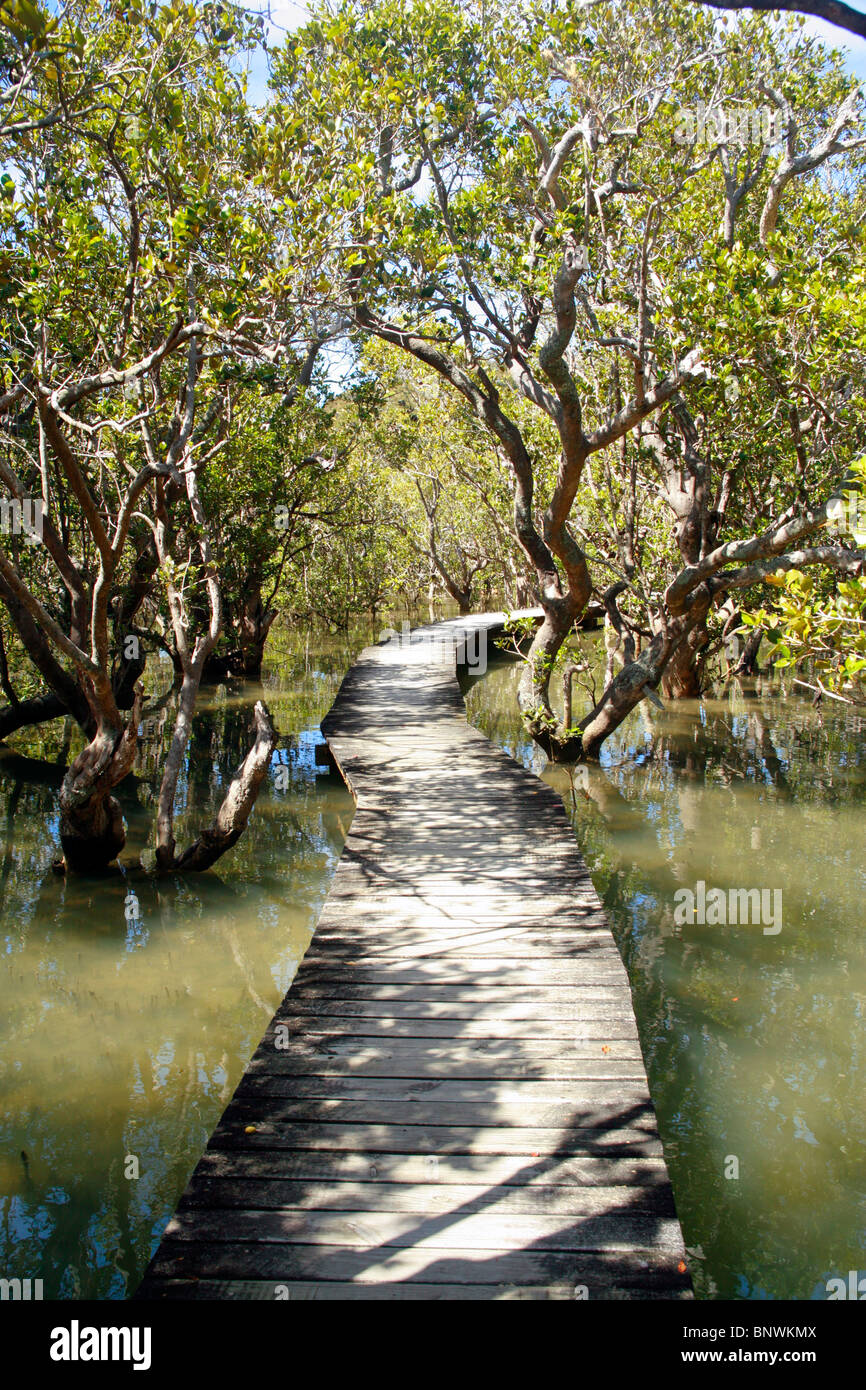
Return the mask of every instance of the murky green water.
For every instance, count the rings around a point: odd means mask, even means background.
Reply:
[[[0,1277],[42,1278],[44,1298],[120,1298],[133,1289],[198,1157],[307,946],[351,819],[354,804],[341,782],[315,763],[318,726],[362,637],[353,641],[279,638],[270,648],[265,693],[280,737],[283,790],[266,784],[241,842],[209,874],[159,880],[138,872],[90,883],[56,876],[50,865],[59,855],[55,807],[60,774],[0,754],[0,1002]],[[187,772],[179,791],[178,843],[182,845],[212,818],[226,782],[248,747],[250,706],[259,690],[230,695],[222,686],[199,703]],[[172,727],[156,723],[136,765],[137,782],[122,796],[130,834],[123,858],[135,859],[146,843],[164,743]],[[16,742],[31,755],[56,757],[63,727],[55,724],[47,736],[32,732]],[[131,886],[140,904],[140,919],[127,923],[124,904]]]
[[[825,1298],[827,1279],[866,1269],[866,1183],[863,1179],[866,967],[861,906],[866,886],[866,758],[863,723],[837,706],[822,711],[767,689],[658,713],[643,705],[606,747],[601,768],[588,772],[549,768],[543,774],[562,792],[629,969],[647,1066],[698,1293],[705,1298]],[[264,789],[242,842],[209,874],[157,881],[140,872],[91,884],[57,877],[56,769],[0,755],[0,1005],[0,1277],[43,1278],[45,1298],[121,1298],[134,1287],[186,1181],[310,938],[352,815],[351,797],[315,760],[318,724],[365,632],[348,639],[281,637],[271,645],[264,685],[279,732],[285,787]],[[178,820],[179,844],[206,823],[245,747],[253,688],[232,696],[221,686],[199,710]],[[677,925],[675,893],[700,881],[711,887],[782,889],[781,930],[770,935],[757,925]],[[516,719],[516,667],[501,663],[466,691],[471,719],[519,759],[544,769]],[[167,728],[153,725],[125,798],[131,860],[145,847]],[[21,753],[55,760],[62,752],[62,726],[15,741]],[[127,922],[123,904],[131,886],[140,902],[140,920]]]
[[[562,794],[629,971],[647,1068],[697,1292],[704,1299],[826,1299],[828,1279],[866,1270],[866,1030],[866,933],[862,908],[866,889],[866,723],[838,704],[819,713],[801,699],[759,684],[757,691],[656,712],[644,702],[605,748],[600,769],[548,768],[543,774]],[[518,759],[542,772],[545,760],[526,742],[516,714],[516,666],[500,663],[466,692],[471,720]],[[753,924],[678,925],[676,893],[701,881],[710,889],[782,889],[781,930],[767,917]]]

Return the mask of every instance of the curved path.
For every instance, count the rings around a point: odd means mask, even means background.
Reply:
[[[682,1241],[639,1046],[627,977],[561,802],[554,792],[468,725],[455,673],[455,650],[468,633],[467,655],[502,625],[503,614],[492,614],[414,630],[411,639],[365,649],[346,677],[322,729],[358,807],[311,946],[196,1169],[139,1290],[139,1298],[690,1298]]]

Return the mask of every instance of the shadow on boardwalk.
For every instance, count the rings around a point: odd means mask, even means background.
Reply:
[[[637,1037],[627,977],[557,795],[466,725],[451,654],[415,649],[369,648],[349,674],[323,729],[359,807],[310,949],[199,1163],[138,1293],[146,1298],[689,1298],[683,1248]]]

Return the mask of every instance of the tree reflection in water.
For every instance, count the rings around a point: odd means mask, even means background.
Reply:
[[[150,1253],[309,940],[352,817],[352,801],[342,784],[314,761],[318,725],[362,636],[353,642],[277,640],[265,676],[266,696],[281,738],[275,758],[286,766],[286,790],[265,786],[245,835],[213,872],[157,879],[132,863],[145,851],[161,762],[172,721],[169,701],[146,728],[134,774],[120,789],[129,832],[122,870],[97,879],[66,879],[51,871],[58,854],[56,794],[73,735],[61,723],[16,739],[16,751],[0,751],[0,904],[4,929],[0,992],[5,1004],[0,1054],[0,1273],[43,1279],[45,1298],[122,1298],[139,1280]],[[201,699],[178,796],[179,838],[217,804],[248,743],[250,710],[262,687],[219,687]],[[128,920],[125,905],[131,889],[141,913]]]
[[[866,1083],[866,952],[861,926],[866,874],[866,722],[841,705],[818,712],[808,701],[764,681],[729,688],[721,698],[670,706],[661,714],[644,702],[605,749],[601,767],[547,767],[520,730],[515,694],[516,668],[501,662],[466,691],[470,717],[487,735],[539,772],[561,793],[629,971],[644,1054],[699,1297],[825,1299],[827,1279],[863,1267],[863,1150],[866,1131],[862,1100]],[[759,926],[676,926],[673,893],[699,880],[724,889],[758,887],[783,889],[782,931],[766,937]],[[725,1178],[726,1156],[739,1159],[739,1179]]]

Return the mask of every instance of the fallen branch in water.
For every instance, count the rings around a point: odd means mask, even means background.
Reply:
[[[795,678],[793,683],[816,692],[821,697],[825,696],[851,706],[861,706],[866,705],[866,701],[840,695],[824,687],[819,681],[817,685],[813,685],[800,679]]]

